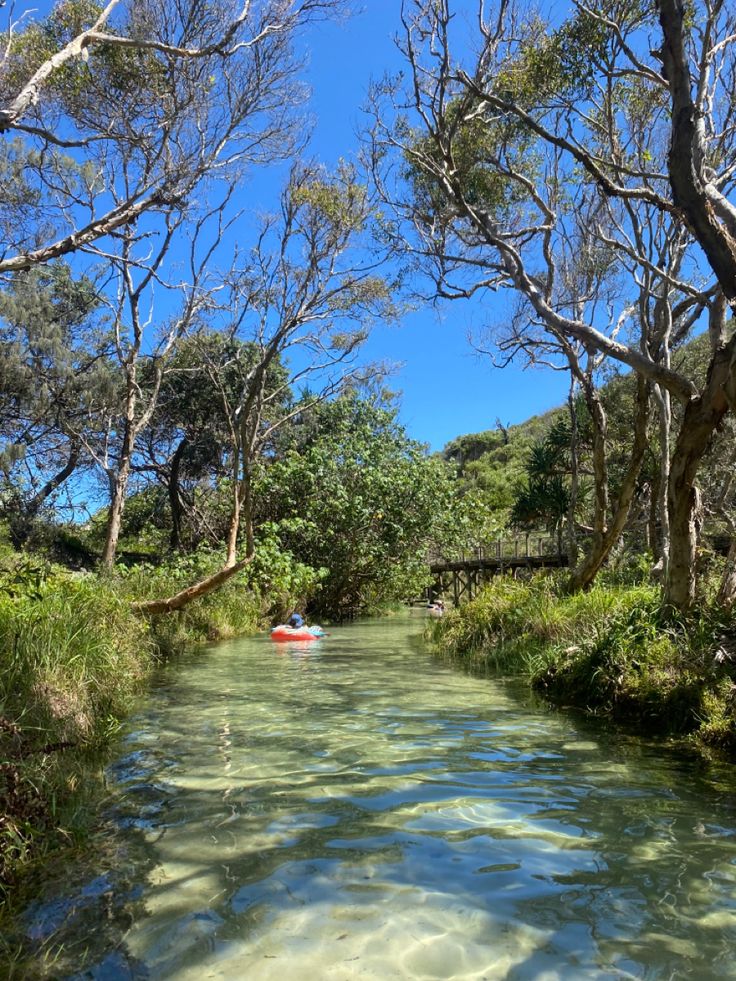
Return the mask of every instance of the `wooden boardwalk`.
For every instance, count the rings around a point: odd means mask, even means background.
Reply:
[[[568,554],[560,553],[554,538],[522,538],[499,540],[455,556],[432,555],[429,559],[430,568],[434,582],[426,589],[426,599],[431,602],[436,597],[452,597],[455,605],[475,597],[483,585],[496,575],[508,573],[515,575],[521,570],[567,567],[569,563]],[[727,555],[731,542],[731,537],[723,534],[704,535],[704,542],[718,554]]]
[[[430,568],[434,580],[426,593],[429,601],[440,595],[451,596],[455,605],[474,598],[484,584],[494,576],[510,572],[515,575],[518,571],[564,567],[568,565],[568,555],[557,552],[556,543],[551,539],[531,539],[527,538],[494,542],[486,546],[480,546],[467,553],[452,557],[434,556],[430,558]]]

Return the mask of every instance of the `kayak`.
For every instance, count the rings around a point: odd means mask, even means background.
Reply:
[[[277,641],[300,640],[314,640],[324,635],[322,628],[318,626],[294,628],[281,624],[271,629],[271,639]]]

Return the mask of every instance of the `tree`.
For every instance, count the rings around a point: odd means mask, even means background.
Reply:
[[[15,275],[9,289],[0,294],[0,433],[5,441],[0,453],[7,482],[4,504],[17,545],[24,541],[38,512],[79,468],[89,469],[91,461],[83,446],[98,425],[113,386],[107,359],[111,343],[109,327],[105,322],[95,284],[87,278],[74,279],[69,268],[61,263]]]
[[[379,115],[374,134],[374,167],[389,199],[383,160],[389,147],[399,151],[410,190],[399,202],[435,275],[439,294],[462,297],[482,289],[511,287],[523,295],[537,321],[552,332],[621,361],[686,407],[673,449],[668,491],[671,550],[665,592],[667,602],[685,610],[694,598],[697,494],[694,479],[709,442],[734,399],[734,339],[727,326],[726,309],[736,290],[736,252],[730,232],[736,212],[727,199],[733,187],[736,148],[729,136],[733,101],[734,18],[724,3],[698,4],[686,23],[681,3],[661,2],[659,23],[650,8],[634,3],[608,3],[593,10],[580,3],[559,27],[527,18],[517,3],[501,2],[493,16],[479,5],[477,56],[467,67],[454,59],[449,1],[404,3],[404,50],[411,73],[410,104],[414,115],[389,129]],[[600,216],[587,238],[593,251],[597,242],[633,263],[637,277],[646,269],[659,281],[648,293],[670,311],[656,329],[660,333],[673,314],[683,337],[707,310],[712,349],[709,373],[700,390],[667,362],[665,345],[642,341],[640,332],[622,342],[620,313],[603,324],[579,316],[571,306],[557,302],[558,248],[570,235],[571,214],[596,194]],[[674,265],[668,254],[653,254],[637,237],[637,227],[652,227],[664,221],[666,239],[682,252]],[[621,314],[634,297],[621,295]],[[702,246],[708,265],[701,261],[695,244]]]
[[[119,236],[119,248],[108,257],[117,285],[116,296],[106,298],[114,330],[114,357],[120,395],[119,400],[110,408],[107,430],[101,443],[88,444],[89,451],[107,477],[110,497],[106,536],[101,560],[104,567],[113,568],[128,487],[140,434],[148,427],[156,411],[163,378],[168,371],[178,343],[197,323],[212,304],[210,259],[220,242],[223,230],[222,215],[227,199],[199,217],[189,231],[189,279],[171,284],[163,278],[163,270],[176,236],[186,221],[186,213],[178,208],[164,214],[165,226],[154,247],[150,247],[150,234],[127,226]],[[178,294],[180,306],[156,323],[152,291],[155,285],[160,291]]]
[[[231,502],[224,568],[213,576],[171,597],[139,605],[141,610],[154,614],[171,612],[221,584],[252,561],[256,549],[254,481],[261,456],[278,429],[306,407],[303,403],[283,411],[286,392],[311,380],[315,389],[307,404],[321,403],[367,372],[355,360],[373,318],[394,316],[391,284],[378,275],[380,258],[363,247],[374,211],[374,203],[350,166],[341,165],[333,175],[314,165],[297,164],[292,168],[278,214],[266,217],[245,268],[234,269],[227,282],[227,306],[232,318],[223,328],[226,336],[243,341],[240,351],[248,351],[248,363],[239,385],[233,390],[220,359],[203,360],[203,366],[225,421]],[[275,371],[279,363],[286,366],[290,362],[280,385]],[[244,554],[238,559],[239,538],[245,542]]]
[[[571,427],[569,421],[560,416],[552,424],[545,437],[532,445],[525,467],[526,480],[518,490],[510,515],[511,524],[519,528],[536,529],[542,526],[557,537],[558,552],[563,552],[563,529],[567,521],[569,538],[575,542],[574,523],[576,519],[575,511],[577,502],[571,490]]]
[[[214,544],[223,540],[227,533],[217,506],[224,493],[222,488],[230,472],[231,434],[227,406],[238,403],[249,375],[260,355],[256,346],[205,325],[180,342],[162,378],[157,409],[140,439],[139,456],[134,469],[139,473],[151,473],[157,482],[165,488],[171,517],[171,548],[181,548],[185,518],[190,526],[190,545],[205,536]],[[286,414],[291,397],[287,372],[277,357],[266,374],[266,396],[277,389],[281,395],[274,406],[274,418]]]
[[[32,236],[11,234],[0,250],[0,272],[18,271],[90,247],[99,248],[119,231],[147,214],[182,205],[205,180],[215,180],[249,164],[286,159],[304,139],[291,110],[303,97],[295,81],[300,62],[293,51],[294,38],[308,21],[338,10],[342,0],[243,0],[204,5],[197,0],[155,2],[112,0],[103,8],[91,0],[63,0],[41,22],[14,22],[14,4],[6,9],[7,24],[0,68],[0,132],[16,135],[12,157],[25,165],[26,203],[32,203],[35,220]]]
[[[316,602],[319,611],[335,617],[365,612],[416,594],[426,583],[426,556],[431,546],[450,545],[459,528],[453,525],[462,509],[448,463],[428,455],[422,446],[408,437],[396,419],[395,410],[349,395],[308,409],[316,423],[311,440],[265,467],[259,485],[259,515],[274,525],[283,547],[302,562],[325,572]]]

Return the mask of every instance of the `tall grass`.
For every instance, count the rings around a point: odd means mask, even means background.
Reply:
[[[35,731],[45,740],[82,741],[89,745],[104,737],[110,719],[120,715],[126,709],[131,692],[146,675],[153,650],[147,625],[132,615],[128,603],[112,585],[91,576],[76,582],[60,575],[47,580],[40,595],[0,596],[0,649],[3,653],[3,670],[0,682],[0,710],[3,716],[22,726],[28,737]]]
[[[148,621],[132,612],[131,601],[170,594],[217,566],[218,557],[203,555],[166,567],[141,567],[112,575],[75,575],[47,564],[2,556],[0,584],[0,888],[14,881],[19,871],[49,849],[74,839],[84,826],[84,793],[96,783],[95,753],[106,744],[159,660],[193,643],[251,632],[259,626],[263,615],[261,599],[236,579],[177,614]]]
[[[521,583],[510,578],[495,579],[471,602],[455,610],[429,628],[437,650],[487,664],[499,672],[525,674],[533,686],[554,701],[622,719],[632,719],[668,733],[688,734],[700,746],[715,746],[736,753],[736,619],[714,606],[704,602],[692,616],[677,619],[662,608],[659,588],[649,583],[628,584],[602,581],[586,593],[566,594],[562,577],[552,575]]]
[[[434,640],[447,652],[460,655],[479,655],[486,658],[496,656],[498,647],[508,650],[503,662],[511,670],[527,670],[529,651],[539,651],[553,644],[572,643],[584,632],[605,620],[613,610],[651,603],[658,593],[652,586],[596,586],[587,592],[571,595],[565,592],[563,579],[557,575],[543,575],[524,582],[508,577],[500,577],[484,588],[475,600],[449,612],[443,619],[434,622]]]
[[[153,647],[147,626],[132,615],[126,602],[113,587],[91,576],[78,580],[56,573],[25,591],[20,584],[0,591],[0,793],[4,804],[0,818],[0,883],[10,881],[19,867],[49,846],[71,837],[75,829],[63,826],[69,801],[83,781],[78,751],[87,753],[105,745],[147,674],[152,663]]]

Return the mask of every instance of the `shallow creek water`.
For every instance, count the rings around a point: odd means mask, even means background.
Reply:
[[[57,883],[55,897],[29,911],[26,929],[40,940],[61,921],[83,935],[64,941],[76,957],[74,979],[255,979],[381,979],[736,978],[736,781],[728,770],[706,769],[662,744],[619,734],[534,701],[519,683],[474,677],[428,653],[419,639],[424,617],[417,611],[399,618],[338,627],[316,644],[274,644],[266,636],[221,644],[171,665],[130,723],[108,771],[112,799],[107,818],[118,870],[67,870],[75,899]]]

